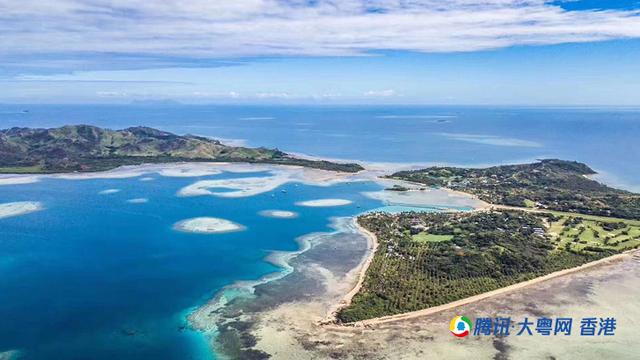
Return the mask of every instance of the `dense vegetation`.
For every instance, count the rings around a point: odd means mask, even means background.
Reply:
[[[483,200],[493,204],[534,207],[561,211],[631,219],[640,219],[640,195],[609,187],[585,176],[596,173],[586,165],[578,162],[558,160],[543,160],[532,164],[498,166],[479,169],[471,168],[433,167],[420,170],[397,172],[390,177],[433,186],[450,188],[474,194]]]
[[[589,220],[578,217],[510,210],[466,213],[409,213],[395,214],[374,213],[360,216],[358,222],[377,236],[379,243],[378,249],[367,272],[363,286],[350,305],[339,312],[338,319],[342,322],[350,322],[423,309],[447,303],[521,282],[556,271],[581,265],[640,245],[640,223],[632,221],[623,222],[613,219]],[[597,241],[595,229],[599,232]]]
[[[276,149],[235,147],[225,145],[216,140],[192,135],[181,136],[146,127],[134,127],[117,131],[85,125],[77,125],[51,129],[13,128],[0,131],[0,173],[40,173],[82,171],[99,171],[111,169],[123,165],[188,161],[217,161],[263,163],[303,166],[336,171],[356,172],[364,169],[359,164],[345,164],[296,158]]]

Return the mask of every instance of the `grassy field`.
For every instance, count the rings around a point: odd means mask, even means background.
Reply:
[[[557,216],[567,216],[580,218],[588,220],[603,222],[607,223],[622,222],[629,225],[640,226],[640,220],[625,219],[601,216],[581,214],[566,212],[556,211],[542,210],[542,212],[550,213]]]
[[[42,166],[38,165],[33,165],[35,166],[15,167],[0,167],[0,174],[26,174],[39,173],[43,171]]]
[[[557,251],[565,250],[578,251],[591,251],[595,248],[602,249],[608,249],[618,251],[623,251],[640,246],[640,226],[636,221],[580,215],[581,216],[553,214],[557,216],[557,220],[551,222],[548,231],[556,247]]]
[[[523,207],[509,206],[497,205],[493,205],[497,209],[510,210],[531,211],[529,212],[551,214],[560,217],[573,217],[602,222],[607,223],[623,222],[623,223],[635,226],[640,226],[640,220],[627,219],[611,217],[592,215],[569,212],[557,211],[553,210],[541,209],[536,209]]]
[[[430,234],[426,232],[421,232],[421,233],[413,235],[412,236],[412,240],[419,243],[440,242],[448,241],[452,240],[454,236],[452,235],[442,235]]]

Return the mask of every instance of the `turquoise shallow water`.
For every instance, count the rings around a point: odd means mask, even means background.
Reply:
[[[329,231],[330,217],[353,215],[382,204],[362,196],[359,192],[379,189],[377,185],[370,183],[343,184],[327,187],[287,184],[270,192],[247,198],[179,197],[175,195],[180,188],[203,178],[172,178],[155,176],[156,181],[140,182],[139,178],[90,180],[46,180],[28,185],[0,186],[0,203],[19,201],[41,201],[46,209],[40,212],[0,220],[0,350],[21,349],[25,359],[131,359],[152,358],[175,359],[214,359],[200,333],[185,328],[188,311],[209,299],[224,286],[239,280],[254,280],[280,269],[263,260],[270,251],[296,251],[299,246],[295,239],[310,232]],[[172,227],[176,221],[199,216],[212,216],[231,220],[247,227],[246,231],[212,235],[205,235],[177,232]],[[329,208],[296,207],[295,201],[335,197],[353,200],[351,205]],[[258,212],[267,209],[294,210],[301,215],[293,220],[261,217]],[[206,179],[268,175],[265,173],[241,174],[223,173]],[[132,198],[149,198],[149,203],[133,204],[125,202]],[[100,191],[114,188],[121,192],[100,196]]]

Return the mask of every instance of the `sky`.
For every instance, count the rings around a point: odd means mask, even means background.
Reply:
[[[141,102],[319,104],[408,104],[581,106],[640,106],[640,0],[448,0],[237,0],[233,1],[57,0],[0,0],[0,103],[137,103]]]

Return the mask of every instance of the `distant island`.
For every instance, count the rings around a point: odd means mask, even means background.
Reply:
[[[428,213],[406,212],[398,214],[372,213],[359,216],[357,222],[374,241],[374,253],[353,297],[348,297],[334,314],[333,320],[340,323],[381,321],[392,316],[414,312],[423,313],[441,305],[452,304],[528,281],[538,281],[546,276],[557,276],[583,265],[588,266],[599,260],[640,247],[640,195],[606,186],[586,177],[596,173],[586,165],[577,162],[557,160],[543,160],[532,164],[498,166],[482,169],[435,167],[420,170],[398,172],[388,177],[436,187],[445,187],[473,194],[492,205],[482,210],[457,213]]]
[[[198,162],[239,162],[302,166],[311,168],[347,172],[357,172],[363,170],[363,166],[353,163],[339,163],[327,161],[297,158],[277,149],[239,147],[224,145],[219,141],[200,136],[188,135],[182,136],[147,127],[133,127],[121,130],[112,130],[86,125],[71,125],[50,129],[16,128],[0,130],[0,173],[30,173],[87,172],[103,171],[126,165],[137,165],[145,163]]]

